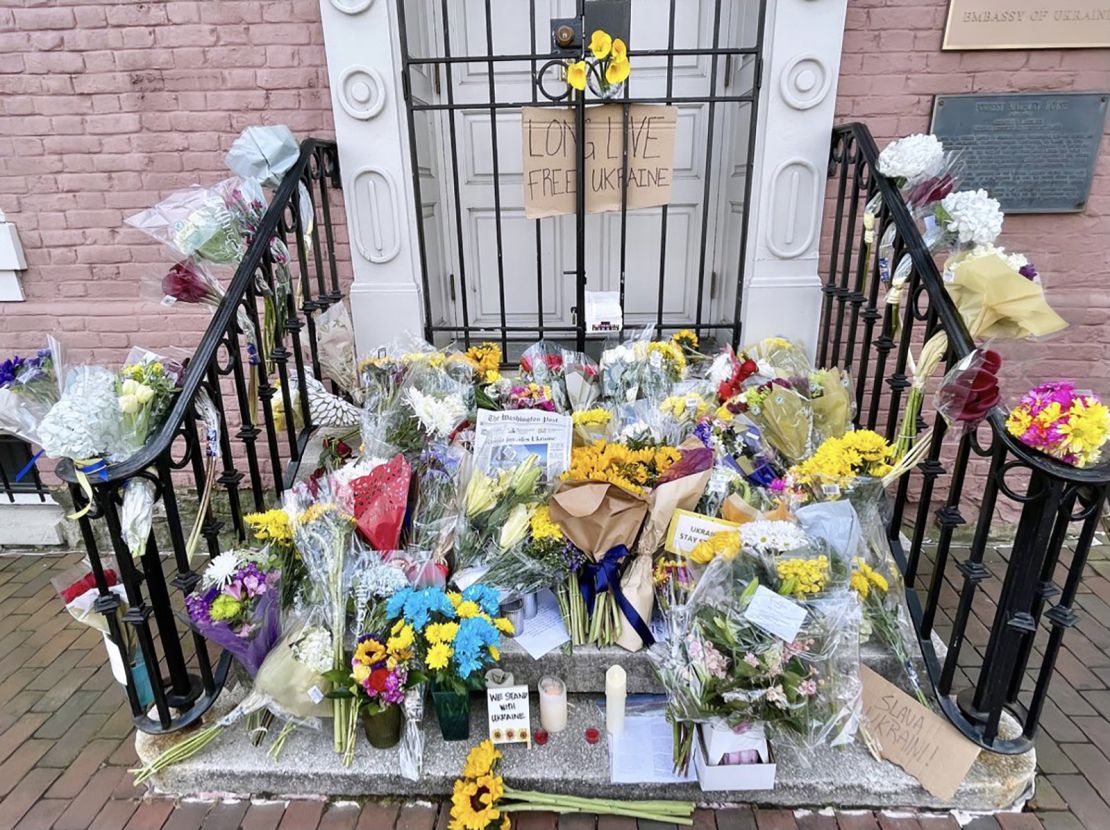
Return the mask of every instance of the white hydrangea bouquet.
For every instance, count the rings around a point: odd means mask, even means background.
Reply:
[[[943,235],[943,241],[953,247],[966,247],[992,245],[1001,233],[1004,219],[998,200],[991,198],[985,189],[956,191],[943,198],[935,209],[936,222]]]

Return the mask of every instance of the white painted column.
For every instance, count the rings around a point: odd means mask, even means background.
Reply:
[[[764,61],[758,117],[751,204],[748,214],[749,229],[742,310],[743,340],[750,343],[767,336],[779,335],[804,342],[812,353],[815,347],[822,296],[818,267],[818,247],[845,21],[847,0],[769,0],[764,38]]]
[[[402,94],[396,3],[391,0],[321,0],[321,11],[354,279],[349,295],[358,349],[363,354],[404,331],[421,332],[423,323],[419,249],[417,241],[406,110]]]

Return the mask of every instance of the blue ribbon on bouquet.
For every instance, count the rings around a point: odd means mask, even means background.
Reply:
[[[588,613],[592,616],[597,597],[607,591],[612,594],[625,618],[640,637],[645,647],[653,645],[655,640],[648,626],[622,592],[620,585],[619,563],[630,553],[626,545],[619,545],[610,549],[599,562],[588,561],[580,570],[578,576],[580,590]]]
[[[35,453],[23,468],[15,476],[14,481],[18,483],[26,476],[35,465],[38,459],[45,453],[42,449],[39,452]]]

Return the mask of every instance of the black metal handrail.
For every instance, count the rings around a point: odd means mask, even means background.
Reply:
[[[91,482],[91,497],[85,494],[71,462],[60,462],[56,472],[67,483],[75,506],[90,508],[78,520],[100,596],[95,608],[106,616],[111,640],[127,655],[124,643],[135,642],[149,673],[153,709],[142,701],[130,661],[125,660],[127,694],[135,724],[144,732],[161,733],[182,729],[200,718],[218,696],[230,668],[230,655],[223,653],[213,667],[204,638],[194,631],[189,639],[180,631],[169,588],[188,595],[200,581],[192,566],[184,513],[177,492],[181,477],[191,472],[196,493],[204,492],[211,476],[227,501],[218,512],[210,502],[197,520],[210,557],[221,553],[224,524],[218,513],[226,511],[235,543],[246,538],[241,482],[249,483],[248,501],[257,512],[272,506],[297,473],[314,426],[310,416],[306,373],[322,378],[315,342],[314,314],[342,299],[332,218],[331,191],[341,189],[336,143],[311,139],[303,141],[299,157],[280,184],[251,239],[225,295],[183,373],[181,388],[163,425],[139,451]],[[148,481],[165,510],[171,557],[163,564],[157,534],[151,531],[140,559],[134,561],[124,536],[119,509],[125,487],[139,478]],[[244,316],[256,333],[269,324],[258,308],[263,297],[280,298],[280,275],[288,270],[291,286],[285,297],[283,325],[272,325],[272,345],[259,366],[246,342]],[[123,603],[110,591],[96,525],[104,524],[121,583],[125,589],[127,611],[119,614]],[[217,450],[198,434],[200,396],[208,397],[221,419]],[[281,429],[274,413],[277,401],[283,405],[286,424]]]
[[[1023,445],[1005,429],[1006,411],[996,407],[981,430],[958,438],[950,467],[945,465],[946,420],[935,412],[927,454],[914,470],[899,480],[887,534],[891,550],[905,578],[907,600],[930,681],[942,711],[961,732],[984,748],[1014,754],[1031,748],[1064,632],[1079,621],[1072,607],[1089,551],[1110,487],[1110,468],[1076,469]],[[856,378],[857,425],[896,434],[903,396],[912,385],[907,369],[913,344],[943,330],[949,340],[945,366],[951,368],[976,348],[913,218],[895,185],[878,172],[878,150],[866,125],[853,123],[834,129],[829,165],[830,191],[835,202],[818,350],[818,364],[850,369]],[[974,678],[964,660],[967,625],[977,605],[986,606],[981,586],[994,575],[985,559],[996,507],[1003,500],[1021,509],[1010,555],[1006,561],[986,647]],[[978,514],[967,558],[953,563],[953,583],[962,582],[945,649],[936,649],[941,591],[947,578],[955,529],[967,522],[960,509],[971,506]],[[900,304],[888,304],[880,295],[878,243],[891,226],[895,230],[890,269],[907,257],[910,265]],[[861,234],[863,207],[881,195],[871,248]],[[1039,668],[1034,672],[1029,666],[1043,618],[1050,628]],[[964,484],[979,470],[985,479],[978,504],[965,493]],[[938,535],[931,563],[926,553],[926,533],[934,516]],[[1075,524],[1079,530],[1069,562],[1062,561],[1063,542]],[[1001,724],[1004,711],[1016,719],[1019,729]],[[914,427],[919,434],[928,423],[920,415]],[[902,533],[903,524],[912,535],[907,550]],[[953,691],[960,674],[967,687]],[[918,488],[914,507],[910,487]],[[931,567],[928,583],[921,573]],[[887,369],[893,351],[893,372]]]

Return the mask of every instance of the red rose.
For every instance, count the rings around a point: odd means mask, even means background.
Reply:
[[[386,686],[386,682],[389,676],[389,671],[384,668],[380,668],[371,672],[368,682],[371,689],[379,694],[384,693]]]
[[[973,425],[983,420],[992,408],[998,404],[1000,397],[997,373],[1001,366],[1001,357],[995,351],[985,350],[980,352],[963,367],[957,367],[949,372],[937,394],[937,407],[952,421]]]

